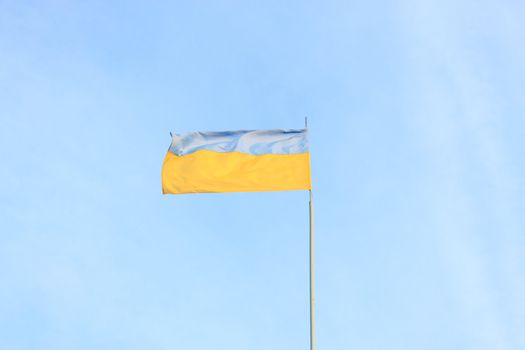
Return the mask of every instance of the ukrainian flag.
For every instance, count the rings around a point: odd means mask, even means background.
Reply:
[[[243,192],[297,190],[311,190],[310,165],[310,158],[308,150],[307,131],[303,130],[262,130],[240,131],[210,132],[193,132],[180,135],[173,135],[171,145],[164,160],[162,171],[162,189],[164,194],[203,193],[208,192]]]

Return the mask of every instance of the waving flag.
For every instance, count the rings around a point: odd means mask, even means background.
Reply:
[[[193,132],[180,135],[173,135],[171,145],[164,160],[162,171],[162,189],[164,194],[201,193],[208,192],[247,192],[262,191],[311,190],[310,169],[310,159],[308,150],[307,131],[303,130],[265,130],[243,131],[207,132]]]

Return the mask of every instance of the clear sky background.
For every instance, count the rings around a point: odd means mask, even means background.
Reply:
[[[0,1],[0,349],[142,349],[308,349],[308,192],[216,194],[161,196],[160,167],[170,141],[169,132],[280,128],[302,128],[304,115],[309,118],[315,204],[318,349],[439,350],[447,349],[502,350],[525,349],[525,4],[521,1],[257,1]]]

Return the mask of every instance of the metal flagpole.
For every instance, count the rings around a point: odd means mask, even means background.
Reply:
[[[315,328],[314,289],[314,244],[313,211],[313,200],[312,191],[310,188],[309,193],[309,284],[310,306],[310,350],[315,350]],[[307,117],[305,117],[305,129],[308,130]]]
[[[309,260],[310,264],[309,269],[309,279],[310,283],[309,287],[310,293],[310,350],[315,350],[315,335],[314,302],[314,240],[313,217],[313,203],[312,190],[309,190],[309,226],[310,230],[309,243]]]

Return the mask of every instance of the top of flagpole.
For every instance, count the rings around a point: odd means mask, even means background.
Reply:
[[[305,129],[308,129],[308,118],[309,117],[305,116]]]

